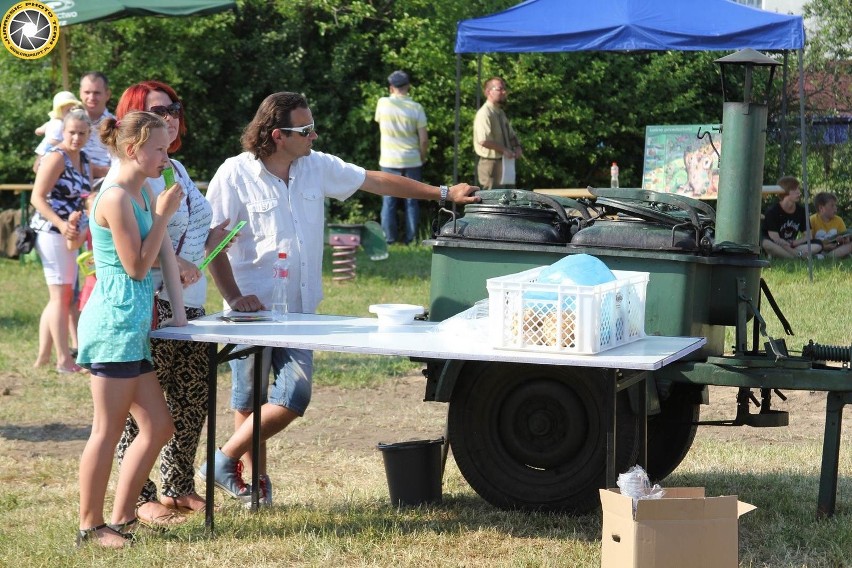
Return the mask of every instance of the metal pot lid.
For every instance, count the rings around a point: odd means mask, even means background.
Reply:
[[[475,193],[481,199],[480,203],[466,206],[466,211],[499,212],[508,214],[513,209],[517,208],[517,212],[526,211],[553,211],[563,221],[568,221],[569,217],[565,207],[577,211],[584,220],[590,219],[589,211],[585,205],[572,199],[563,198],[559,199],[546,195],[526,190],[516,189],[502,189],[500,190],[482,190]]]
[[[545,209],[540,206],[507,205],[480,203],[465,205],[465,215],[485,216],[496,217],[517,217],[544,222],[550,222],[559,218],[559,214],[552,209]]]

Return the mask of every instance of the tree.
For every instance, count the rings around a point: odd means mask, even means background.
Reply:
[[[178,155],[196,179],[209,179],[225,158],[240,152],[239,135],[263,98],[274,91],[289,90],[305,93],[311,105],[319,134],[315,147],[371,169],[378,168],[379,133],[373,118],[376,100],[387,92],[386,76],[395,69],[404,69],[413,77],[413,97],[425,106],[432,146],[423,177],[434,184],[452,181],[456,83],[454,47],[457,21],[503,10],[518,0],[471,0],[467,2],[437,2],[425,0],[240,0],[236,11],[201,17],[174,19],[148,17],[74,26],[68,35],[72,78],[90,69],[105,70],[111,81],[114,105],[124,88],[140,80],[154,78],[172,83],[186,104],[189,133]],[[492,75],[503,75],[511,89],[508,111],[525,147],[525,156],[519,166],[519,187],[530,188],[600,185],[607,183],[609,162],[619,161],[623,186],[641,186],[645,125],[720,122],[721,100],[717,66],[711,62],[720,54],[683,52],[624,54],[588,52],[557,54],[484,54],[481,58],[482,78],[477,73],[480,59],[472,54],[461,56],[461,104],[459,180],[472,182],[474,161],[470,131],[474,115],[482,101],[480,80]],[[0,133],[0,164],[6,182],[33,179],[29,169],[36,140],[31,130],[43,122],[54,92],[60,90],[56,55],[27,62],[8,55],[0,60]],[[361,194],[330,210],[335,219],[348,221],[378,218],[379,199]]]
[[[812,28],[807,45],[807,110],[809,122],[808,138],[811,155],[808,165],[808,174],[811,187],[835,192],[838,196],[838,204],[842,214],[848,216],[852,211],[852,145],[849,137],[852,119],[852,82],[849,77],[852,70],[852,18],[848,1],[824,0],[810,0],[804,7],[804,16]]]

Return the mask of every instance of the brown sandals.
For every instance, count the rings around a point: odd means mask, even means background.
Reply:
[[[159,502],[164,506],[174,510],[181,514],[190,514],[200,512],[204,512],[205,508],[205,501],[199,497],[201,499],[199,508],[193,508],[192,506],[182,505],[178,502],[178,498],[162,495]]]
[[[156,529],[167,529],[181,524],[187,521],[187,517],[177,511],[169,509],[168,512],[158,515],[147,515],[142,513],[141,509],[145,504],[138,506],[135,511],[139,524],[146,527]],[[156,503],[166,508],[168,508],[157,501],[152,501],[149,503]]]

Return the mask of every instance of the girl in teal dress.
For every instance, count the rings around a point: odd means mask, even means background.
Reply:
[[[160,450],[174,432],[174,426],[152,364],[148,336],[150,328],[154,293],[150,273],[153,263],[159,258],[166,287],[176,308],[170,325],[186,325],[178,267],[166,229],[169,220],[184,198],[180,184],[168,188],[155,198],[143,184],[148,177],[159,177],[168,163],[167,149],[170,142],[165,121],[157,115],[146,112],[132,112],[119,121],[112,118],[105,120],[100,129],[101,138],[113,154],[120,159],[120,167],[114,177],[105,180],[93,206],[90,226],[98,281],[80,317],[78,363],[89,370],[94,413],[92,431],[81,457],[79,473],[80,501],[78,545],[86,541],[106,547],[117,548],[129,543],[129,531],[136,522],[135,506],[137,497],[155,462]],[[110,525],[105,524],[103,509],[115,449],[129,412],[136,419],[140,432],[126,452],[120,469]]]

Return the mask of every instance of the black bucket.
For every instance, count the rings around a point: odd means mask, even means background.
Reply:
[[[389,444],[379,443],[377,447],[382,452],[391,502],[395,506],[415,506],[427,503],[440,503],[442,498],[442,449],[444,438],[433,440],[418,440]]]

